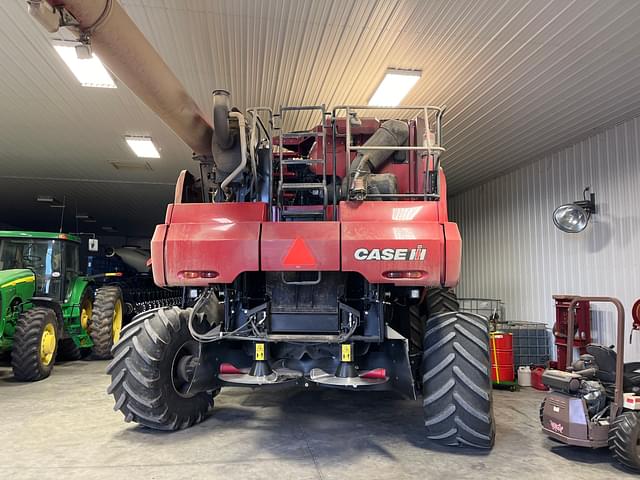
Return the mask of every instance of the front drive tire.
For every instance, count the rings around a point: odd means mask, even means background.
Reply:
[[[121,289],[116,286],[105,286],[96,290],[92,310],[91,319],[89,325],[89,333],[94,344],[92,351],[93,358],[98,359],[106,359],[111,358],[111,349],[114,344],[118,342],[121,333],[124,311],[124,303]]]
[[[123,413],[127,422],[133,421],[150,428],[170,431],[186,428],[203,420],[209,408],[213,406],[213,395],[203,392],[190,395],[186,393],[186,382],[180,379],[178,370],[182,368],[189,369],[190,362],[198,352],[198,345],[191,335],[187,326],[190,311],[172,307],[144,313],[137,317],[122,333],[121,339],[113,348],[113,359],[106,370],[113,380],[106,393],[113,394],[115,401],[115,408]]]
[[[437,443],[449,446],[468,446],[487,449],[494,445],[495,433],[492,405],[492,395],[490,375],[489,340],[489,328],[487,320],[482,316],[470,313],[456,312],[449,312],[432,316],[428,319],[423,344],[423,356],[421,368],[423,385],[423,404],[426,430],[428,438]]]
[[[53,310],[43,307],[34,307],[20,315],[17,321],[15,333],[13,339],[13,345],[11,355],[11,362],[15,378],[20,381],[37,381],[48,377],[53,369],[57,353],[57,338],[60,332],[57,315]]]
[[[638,443],[640,440],[640,413],[633,411],[628,411],[621,414],[613,421],[609,430],[608,441],[610,450],[615,458],[623,465],[628,468],[635,471],[640,471],[640,453],[638,449]]]

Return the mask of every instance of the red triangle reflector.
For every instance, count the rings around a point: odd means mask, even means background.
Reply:
[[[283,261],[283,265],[290,266],[316,266],[317,263],[315,258],[302,238],[297,237],[287,253]]]

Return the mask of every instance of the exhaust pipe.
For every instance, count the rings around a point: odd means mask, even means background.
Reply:
[[[80,40],[89,41],[93,49],[108,68],[121,81],[168,125],[197,155],[211,155],[211,146],[213,130],[194,100],[116,0],[45,0],[54,9],[62,7],[77,20],[78,25],[68,27]],[[30,13],[49,31],[56,31],[51,15],[40,1],[33,0],[28,1]]]

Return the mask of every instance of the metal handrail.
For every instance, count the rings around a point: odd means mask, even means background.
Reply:
[[[623,405],[623,384],[624,362],[624,333],[625,313],[623,304],[617,298],[611,297],[582,297],[578,296],[573,298],[569,306],[567,329],[567,366],[572,365],[574,335],[575,315],[574,306],[578,303],[582,301],[613,304],[617,310],[617,336],[616,347],[617,351],[614,400],[611,405],[610,422],[622,411]]]
[[[379,150],[394,151],[425,151],[427,156],[433,157],[433,170],[427,165],[424,174],[423,192],[414,194],[388,194],[366,195],[375,198],[394,197],[421,198],[428,200],[438,200],[440,196],[440,161],[439,156],[446,150],[441,146],[442,134],[442,118],[445,108],[436,106],[424,105],[397,106],[393,107],[361,105],[339,105],[332,108],[333,140],[334,144],[333,155],[333,163],[336,164],[335,138],[337,131],[335,126],[338,112],[344,110],[346,119],[345,147],[346,151],[346,168],[348,173],[351,162],[351,151]],[[425,132],[425,143],[421,146],[351,146],[351,127],[350,118],[354,110],[398,110],[420,112],[424,114]],[[428,136],[431,132],[429,124],[429,112],[435,112],[436,128],[435,137],[435,145],[428,145]],[[435,192],[426,190],[431,188],[429,180],[429,172],[433,172],[436,176]],[[336,173],[334,168],[334,179]]]

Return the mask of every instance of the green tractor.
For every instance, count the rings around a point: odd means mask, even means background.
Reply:
[[[58,356],[68,360],[79,359],[86,353],[97,359],[109,358],[112,345],[118,341],[122,327],[123,311],[122,293],[119,287],[107,285],[96,288],[93,277],[81,275],[80,258],[80,238],[72,235],[40,232],[0,231],[0,354],[10,352],[14,376],[21,381],[36,381],[48,377]]]

